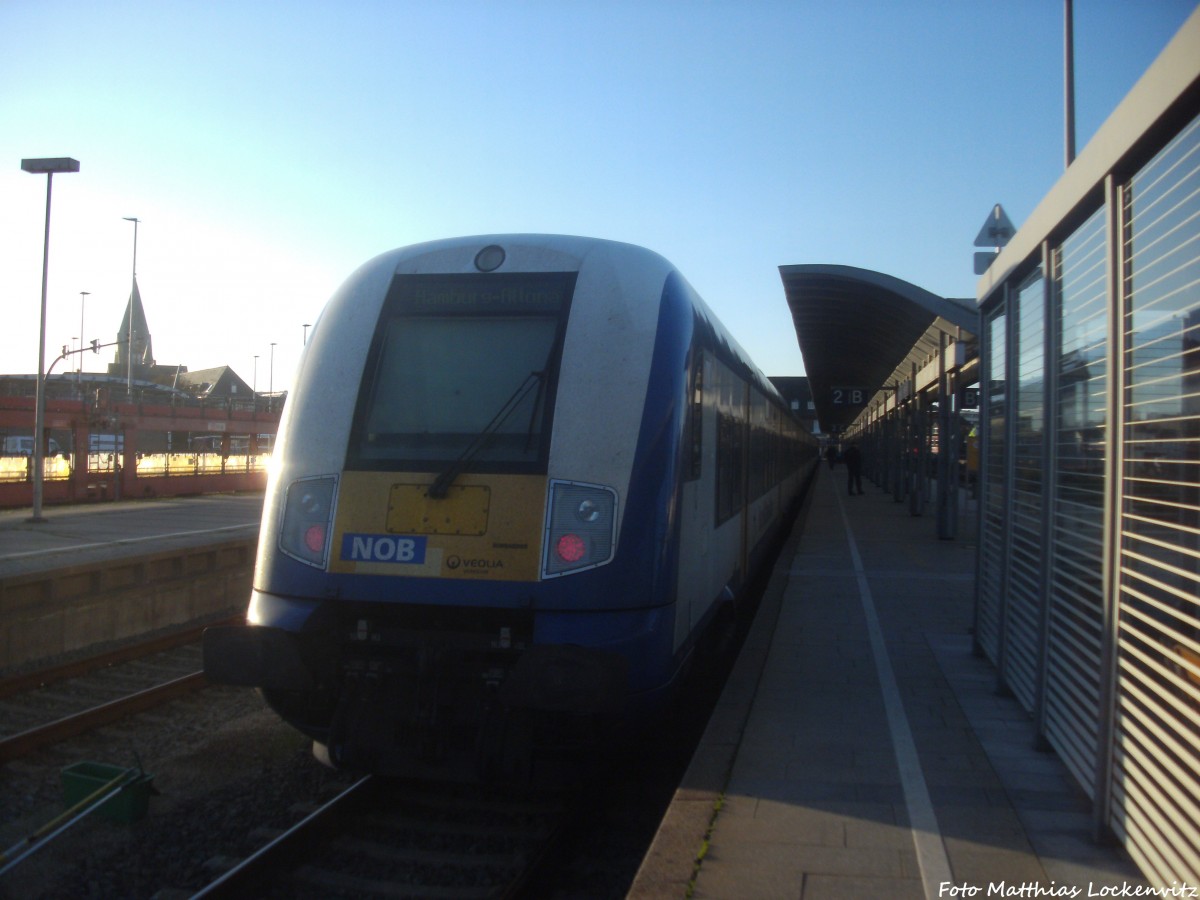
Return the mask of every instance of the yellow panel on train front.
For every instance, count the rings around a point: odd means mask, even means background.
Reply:
[[[426,495],[433,476],[423,473],[407,474],[346,471],[341,478],[329,572],[417,577],[476,578],[535,581],[539,578],[546,478],[540,475],[469,475],[449,487],[446,498],[432,499]]]
[[[437,499],[429,498],[427,485],[396,484],[391,487],[389,502],[387,528],[389,532],[397,533],[482,536],[486,534],[491,497],[490,487],[485,485],[452,485],[447,488],[445,497]]]

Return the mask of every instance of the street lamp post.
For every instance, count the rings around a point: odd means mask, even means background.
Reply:
[[[33,445],[33,515],[28,521],[32,523],[45,522],[42,513],[45,449],[45,344],[51,201],[53,173],[74,173],[80,171],[80,163],[72,158],[36,158],[21,160],[21,170],[34,174],[46,174],[47,181],[44,247],[41,292],[40,323],[35,408],[35,431]]]
[[[127,334],[127,391],[129,399],[132,400],[133,337],[134,317],[134,299],[136,291],[136,264],[137,242],[137,230],[140,219],[133,217],[123,217],[125,221],[131,221],[134,225],[132,276],[131,291],[129,307],[129,316]]]
[[[91,293],[87,291],[80,291],[81,299],[81,312],[80,343],[80,351],[78,363],[78,378],[77,382],[81,387],[82,383],[82,373],[83,347],[85,340],[84,333],[84,308],[86,296]]]
[[[271,342],[270,345],[271,350],[270,355],[269,380],[269,405],[268,407],[269,411],[273,411],[274,394],[273,391],[273,365],[274,349],[276,345],[276,342]]]

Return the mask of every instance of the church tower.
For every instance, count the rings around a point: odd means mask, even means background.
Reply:
[[[145,313],[136,280],[134,278],[131,296],[117,335],[117,347],[114,362],[109,365],[108,374],[124,378],[130,371],[129,348],[132,343],[132,373],[134,378],[149,380],[155,365],[151,339]],[[130,325],[132,321],[132,341],[130,341]]]

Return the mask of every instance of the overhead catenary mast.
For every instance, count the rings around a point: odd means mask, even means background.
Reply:
[[[1064,95],[1065,131],[1065,159],[1066,167],[1070,166],[1075,156],[1075,115],[1073,45],[1073,0],[1064,0]]]

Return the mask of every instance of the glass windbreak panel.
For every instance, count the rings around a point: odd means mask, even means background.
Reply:
[[[1018,293],[1016,363],[1015,432],[1013,479],[1013,503],[1010,538],[1008,607],[1006,621],[1007,642],[1006,680],[1020,701],[1030,710],[1034,703],[1042,601],[1042,552],[1045,541],[1042,524],[1045,418],[1045,351],[1044,346],[1045,282],[1040,272],[1023,284]]]
[[[1056,435],[1059,476],[1057,480],[1058,500],[1095,510],[1103,507],[1104,494],[1103,473],[1107,402],[1107,339],[1108,325],[1105,238],[1105,211],[1103,207],[1063,244],[1059,252],[1056,283],[1061,342],[1058,351],[1058,414]]]
[[[348,468],[405,468],[431,471],[460,460],[479,470],[538,471],[545,465],[563,327],[574,283],[574,274],[541,274],[397,277],[384,305],[361,390],[348,461]]]
[[[1105,496],[1105,436],[1107,420],[1107,354],[1108,312],[1105,237],[1106,209],[1101,208],[1059,247],[1055,254],[1054,291],[1060,338],[1056,349],[1057,391],[1055,502],[1053,511],[1050,570],[1049,647],[1046,657],[1045,726],[1048,737],[1085,790],[1092,791],[1098,748],[1100,670],[1103,618],[1103,512]]]
[[[1007,366],[1007,316],[1002,309],[988,316],[985,323],[987,404],[983,412],[983,427],[986,431],[987,442],[982,483],[982,525],[977,616],[977,637],[984,652],[995,662],[998,656],[1001,609],[1004,587],[1007,510],[1005,506],[1007,459],[1006,422],[1008,411]]]
[[[1127,265],[1124,275],[1126,374],[1123,493],[1121,511],[1117,741],[1121,748],[1113,820],[1151,847],[1184,846],[1200,829],[1197,801],[1200,796],[1200,718],[1200,476],[1200,123],[1197,119],[1124,186],[1123,237]],[[1195,875],[1166,862],[1152,866],[1152,879],[1168,883]],[[1158,785],[1152,800],[1144,785]]]

